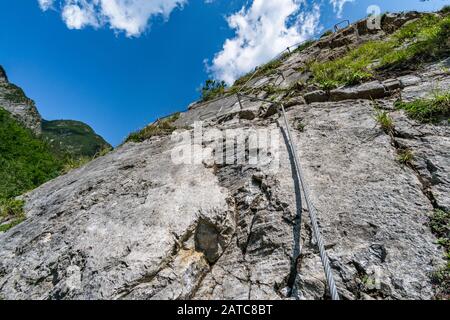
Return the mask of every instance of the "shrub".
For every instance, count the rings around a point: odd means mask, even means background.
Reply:
[[[54,156],[49,146],[33,134],[29,129],[25,128],[19,123],[4,109],[0,108],[0,199],[8,199],[13,198],[35,188],[40,185],[58,176],[63,165],[62,160]]]
[[[67,158],[61,171],[61,174],[65,174],[73,170],[81,167],[88,163],[93,159],[91,158],[86,156],[78,157],[71,157],[71,156]]]
[[[440,11],[441,13],[446,14],[450,14],[450,5],[447,5],[443,7]]]
[[[213,99],[224,94],[226,86],[225,82],[223,81],[218,81],[209,79],[205,81],[205,85],[203,86],[201,91],[202,95],[202,101],[208,101]]]
[[[409,117],[424,123],[434,123],[444,118],[450,118],[450,92],[445,93],[435,93],[432,98],[419,99],[411,102],[403,102],[399,101],[395,103],[395,108],[404,110]]]

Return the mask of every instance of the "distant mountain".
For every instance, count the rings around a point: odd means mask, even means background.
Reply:
[[[105,141],[102,137],[95,133],[93,129],[83,122],[71,120],[56,120],[52,121],[42,120],[42,136],[58,154],[65,154],[67,153],[74,156],[87,156],[91,157],[95,155],[100,151],[107,148],[111,148],[111,145]]]
[[[4,231],[13,226],[22,220],[21,209],[21,201],[15,198],[50,180],[79,166],[104,153],[105,149],[109,149],[112,147],[90,127],[82,122],[69,120],[45,121],[40,115],[33,100],[27,97],[21,88],[9,82],[4,70],[0,65],[0,232]]]
[[[88,125],[78,121],[68,120],[63,120],[47,121],[42,118],[33,100],[27,97],[21,88],[9,82],[8,78],[4,69],[0,65],[0,107],[4,108],[8,112],[25,127],[30,129],[35,135],[39,136],[48,142],[57,156],[68,156],[77,158],[82,157],[91,157],[106,148],[112,147]]]

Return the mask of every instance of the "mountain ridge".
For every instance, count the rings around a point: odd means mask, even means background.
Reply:
[[[26,127],[30,129],[37,135],[49,140],[49,142],[55,149],[58,154],[67,153],[74,157],[78,157],[87,156],[91,157],[102,150],[108,148],[112,147],[89,126],[81,121],[71,120],[46,120],[42,118],[33,100],[29,99],[21,88],[9,82],[6,72],[0,65],[0,105],[13,115],[14,117]],[[85,132],[85,136],[81,136],[82,132],[75,127],[83,127]],[[49,124],[58,124],[59,130]],[[57,131],[61,132],[61,136],[57,135]]]

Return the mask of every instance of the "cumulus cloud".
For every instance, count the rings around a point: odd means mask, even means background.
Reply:
[[[330,3],[333,7],[334,12],[336,13],[338,18],[340,18],[342,17],[343,9],[345,4],[348,3],[354,2],[354,0],[330,0]]]
[[[54,0],[38,0],[39,5],[42,10],[45,11],[49,9],[53,6]]]
[[[66,5],[63,8],[62,17],[69,29],[80,29],[86,26],[90,25],[95,27],[99,27],[99,22],[96,14],[96,10],[94,4],[90,2],[83,0],[78,1],[67,1]]]
[[[217,53],[208,69],[213,76],[230,84],[241,75],[251,70],[255,67],[269,60],[288,47],[307,39],[317,32],[319,27],[320,5],[314,4],[309,9],[305,0],[254,0],[248,8],[244,6],[241,10],[227,18],[228,25],[235,30],[235,37],[226,40],[221,51]]]
[[[62,10],[61,14],[64,21],[70,29],[80,29],[87,26],[98,27],[107,25],[112,29],[120,32],[124,32],[128,36],[138,36],[148,28],[152,18],[160,16],[167,20],[172,11],[177,8],[180,8],[187,3],[187,0],[38,0],[39,5],[44,12],[57,3]]]

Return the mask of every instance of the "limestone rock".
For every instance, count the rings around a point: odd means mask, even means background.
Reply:
[[[240,105],[235,94],[215,100],[192,104],[173,124],[179,128],[174,137],[156,137],[141,143],[128,143],[83,167],[49,182],[24,196],[26,220],[0,236],[0,297],[7,299],[329,299],[322,265],[297,176],[283,119],[276,116],[277,105],[245,98]],[[436,87],[449,89],[450,75],[445,70],[448,60],[427,65],[420,72],[398,75],[390,74],[388,78],[325,92],[313,85],[271,96],[262,90],[262,85],[287,85],[278,75],[283,72],[286,79],[299,79],[304,75],[297,68],[313,57],[332,56],[347,51],[346,41],[357,42],[379,37],[416,17],[415,13],[386,16],[382,31],[364,30],[362,22],[322,40],[326,52],[321,52],[317,44],[283,61],[276,75],[262,76],[249,83],[255,96],[283,101],[292,130],[292,136],[317,214],[338,291],[342,299],[432,299],[435,293],[429,274],[445,264],[443,251],[429,227],[429,216],[436,207],[450,210],[450,145],[448,124],[419,124],[394,107],[396,98],[409,100],[430,95]],[[176,138],[181,136],[192,137],[193,131],[180,131],[191,126],[201,120],[205,130],[230,131],[245,142],[255,130],[262,129],[277,134],[278,148],[275,153],[266,144],[244,148],[244,158],[256,150],[262,161],[240,163],[234,146],[210,137],[194,145]],[[395,132],[387,135],[375,120],[379,107],[389,112],[395,126]],[[399,147],[410,148],[415,156],[410,166],[404,166],[396,160]],[[173,161],[172,155],[178,148],[191,151],[191,161]],[[231,152],[229,163],[213,163],[225,151]],[[330,38],[343,47],[330,50]],[[358,39],[353,38],[354,27],[360,31]]]

